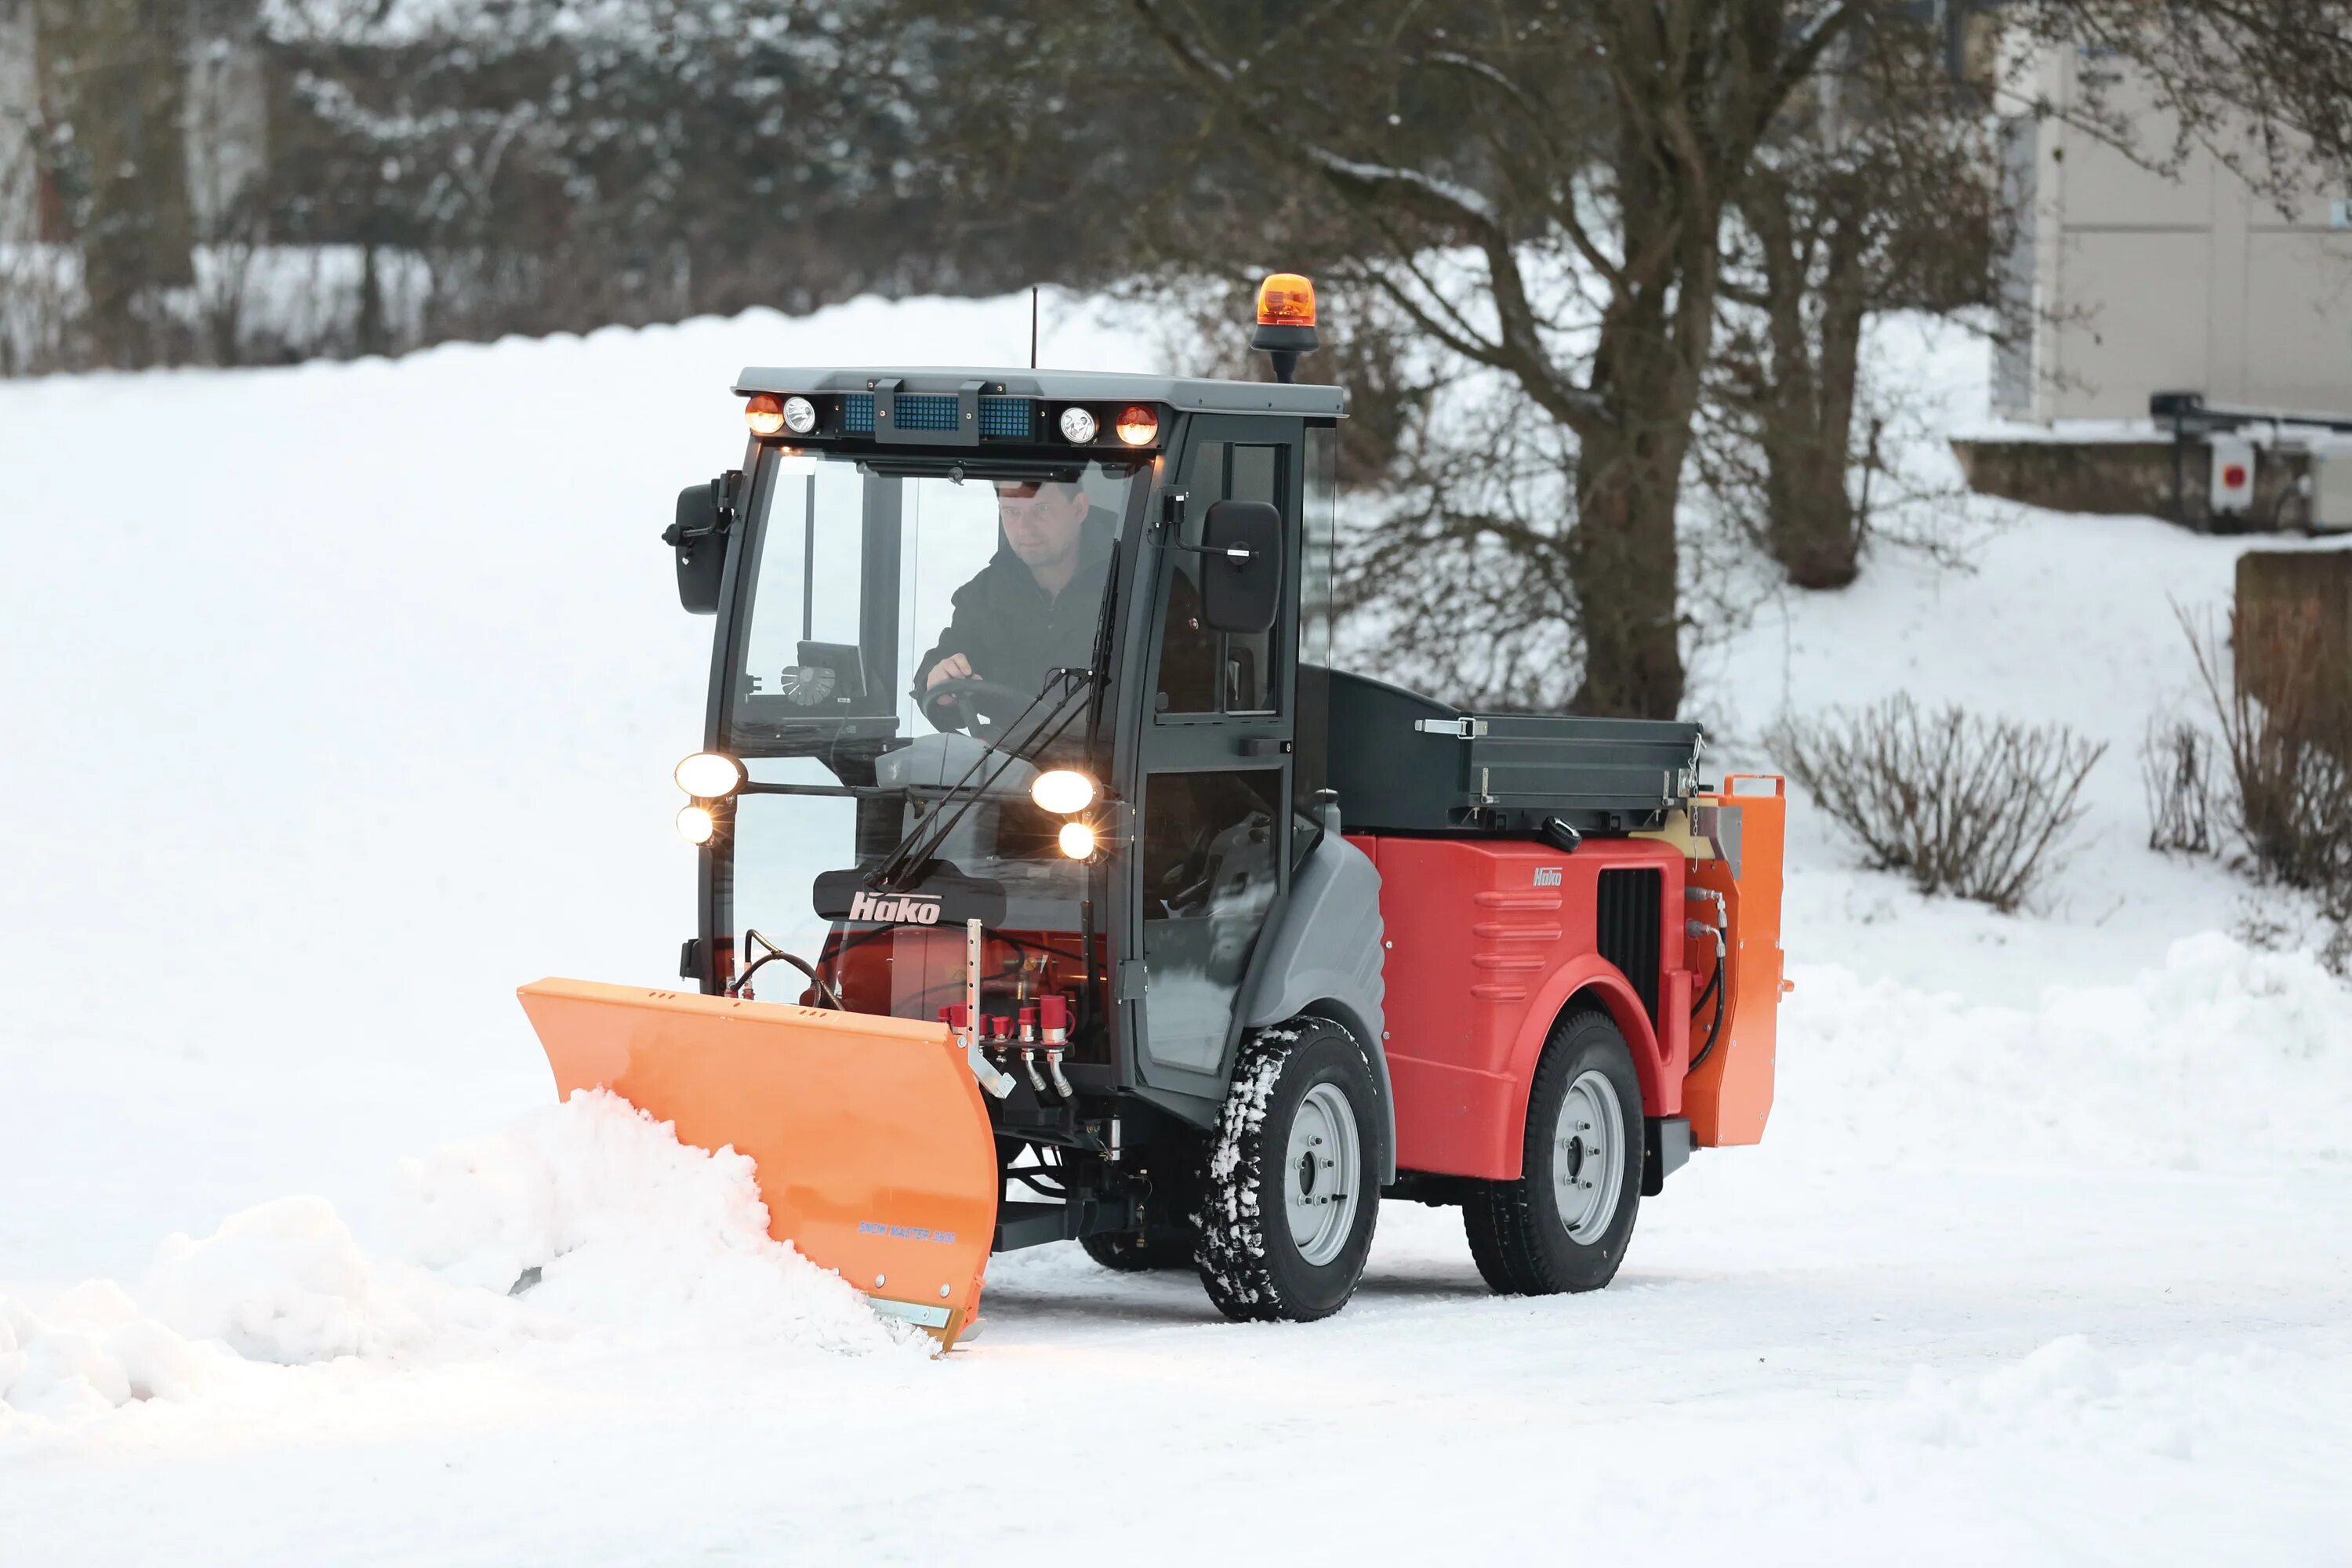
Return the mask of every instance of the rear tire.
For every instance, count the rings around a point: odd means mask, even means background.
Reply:
[[[1580,1010],[1559,1020],[1548,1042],[1535,1075],[1523,1136],[1522,1175],[1514,1181],[1478,1183],[1464,1205],[1465,1230],[1480,1276],[1499,1294],[1538,1295],[1591,1290],[1609,1284],[1622,1261],[1636,1220],[1641,1190],[1645,1128],[1640,1089],[1630,1050],[1615,1024],[1602,1013]]]
[[[1375,1228],[1386,1119],[1366,1050],[1346,1029],[1323,1019],[1305,1017],[1256,1032],[1244,1042],[1211,1144],[1198,1224],[1197,1264],[1205,1289],[1221,1312],[1235,1321],[1310,1321],[1332,1315],[1346,1304],[1360,1278]]]

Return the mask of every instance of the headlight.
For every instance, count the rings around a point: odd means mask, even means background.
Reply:
[[[1157,412],[1149,405],[1134,405],[1127,407],[1119,414],[1115,428],[1120,441],[1130,446],[1147,445],[1154,440],[1158,433]]]
[[[683,792],[700,799],[719,799],[730,795],[741,784],[745,777],[741,765],[734,759],[719,753],[702,752],[682,759],[674,771],[674,778]]]
[[[1097,434],[1098,425],[1095,416],[1086,408],[1076,406],[1064,408],[1059,417],[1059,428],[1066,439],[1075,444],[1085,444],[1092,442]]]
[[[678,833],[689,844],[698,846],[708,844],[715,835],[716,822],[713,815],[707,807],[690,805],[679,810],[676,821]]]
[[[816,424],[816,412],[812,402],[804,396],[795,395],[783,399],[781,411],[783,426],[797,435],[807,435],[813,431]]]
[[[1087,823],[1073,821],[1063,825],[1058,833],[1058,844],[1062,853],[1072,859],[1086,859],[1094,854],[1097,842],[1095,829]]]
[[[1093,780],[1082,772],[1067,769],[1055,769],[1040,773],[1033,783],[1031,792],[1033,801],[1041,808],[1055,815],[1070,816],[1084,809],[1095,800],[1096,787]]]
[[[762,393],[754,395],[746,401],[745,413],[748,426],[754,435],[763,437],[775,436],[784,427],[784,413],[781,402],[774,395]]]

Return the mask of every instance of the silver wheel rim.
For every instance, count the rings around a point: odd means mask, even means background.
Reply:
[[[1553,1140],[1552,1180],[1558,1213],[1572,1241],[1590,1246],[1605,1234],[1618,1205],[1623,1181],[1624,1149],[1621,1102],[1612,1081],[1599,1069],[1589,1069],[1576,1079],[1563,1097]]]
[[[1321,1083],[1307,1091],[1292,1121],[1285,1163],[1285,1205],[1292,1240],[1305,1261],[1311,1266],[1327,1266],[1344,1249],[1352,1228],[1361,1187],[1360,1145],[1356,1116],[1345,1094],[1336,1084]]]

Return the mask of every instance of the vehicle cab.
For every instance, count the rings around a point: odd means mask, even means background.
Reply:
[[[752,368],[738,378],[751,434],[741,469],[685,493],[672,531],[682,599],[718,617],[702,765],[681,824],[701,845],[700,921],[684,970],[705,992],[807,1002],[967,1027],[1011,1088],[990,1098],[1001,1133],[1109,1153],[1125,1099],[1203,1126],[1222,1101],[1263,931],[1324,826],[1317,807],[1331,621],[1335,436],[1345,396],[1335,387],[1037,370]],[[975,988],[967,921],[985,926]]]

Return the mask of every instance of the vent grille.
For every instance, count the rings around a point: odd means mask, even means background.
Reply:
[[[1657,1023],[1661,957],[1662,873],[1654,868],[1628,868],[1601,870],[1597,877],[1595,950],[1622,971],[1634,989],[1654,1026]]]

